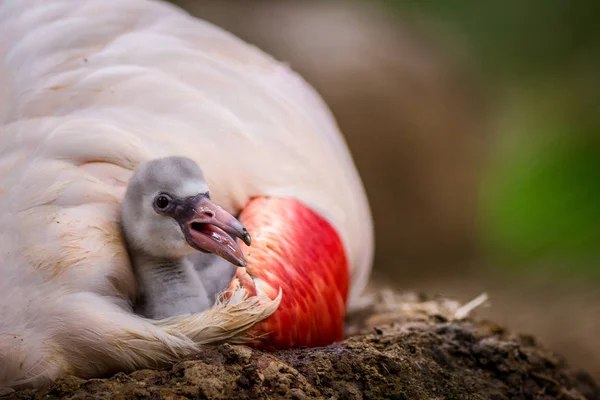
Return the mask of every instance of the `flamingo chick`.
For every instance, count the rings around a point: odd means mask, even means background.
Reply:
[[[135,312],[149,318],[158,319],[204,311],[211,306],[214,300],[209,294],[224,288],[218,275],[210,281],[204,281],[199,273],[211,269],[211,265],[201,265],[204,269],[197,271],[193,262],[185,257],[197,252],[216,254],[233,265],[245,266],[246,262],[239,246],[234,238],[239,238],[250,246],[250,235],[244,226],[233,216],[211,201],[208,187],[201,169],[189,158],[173,156],[154,160],[143,164],[137,168],[128,185],[121,210],[122,226],[133,268],[136,274],[140,301]],[[231,275],[218,258],[211,258],[212,262],[223,268],[223,276],[230,281]]]

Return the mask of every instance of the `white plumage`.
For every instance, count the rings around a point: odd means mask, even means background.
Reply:
[[[240,210],[252,195],[292,196],[304,202],[329,220],[343,238],[351,269],[351,303],[359,296],[369,277],[373,248],[372,222],[364,190],[345,144],[327,107],[310,86],[284,65],[215,26],[191,17],[172,5],[150,0],[0,0],[0,310],[0,387],[39,384],[64,372],[84,371],[89,377],[121,368],[132,369],[174,359],[197,349],[195,344],[233,338],[238,331],[223,334],[215,325],[243,328],[273,312],[276,302],[258,305],[253,301],[217,306],[203,315],[153,322],[131,315],[127,303],[136,287],[119,230],[119,204],[133,168],[141,162],[169,155],[187,156],[197,162],[205,173],[213,199],[231,213]],[[76,348],[79,355],[64,354],[63,347]]]

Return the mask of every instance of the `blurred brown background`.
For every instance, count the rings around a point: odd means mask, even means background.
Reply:
[[[445,295],[466,301],[486,290],[491,298],[491,306],[478,312],[518,331],[537,335],[545,345],[566,356],[572,365],[585,368],[600,380],[600,294],[597,277],[600,243],[598,210],[600,198],[600,147],[593,113],[598,112],[596,60],[583,50],[572,56],[569,44],[579,37],[569,23],[582,29],[591,46],[600,43],[598,32],[576,18],[586,18],[586,12],[552,2],[534,2],[525,7],[513,0],[485,9],[470,1],[451,6],[431,0],[415,6],[413,2],[384,1],[268,0],[178,0],[172,1],[193,14],[222,27],[290,65],[317,89],[334,113],[350,147],[368,193],[376,226],[376,254],[372,284]],[[538,33],[543,29],[554,34],[546,37]],[[560,139],[577,137],[573,143]],[[545,41],[560,41],[553,47]]]

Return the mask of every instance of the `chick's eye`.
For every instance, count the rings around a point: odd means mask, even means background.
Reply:
[[[161,210],[162,210],[166,209],[169,205],[170,204],[170,200],[167,196],[163,195],[160,195],[156,197],[154,202],[156,207]]]

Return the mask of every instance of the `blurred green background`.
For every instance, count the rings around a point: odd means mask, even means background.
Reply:
[[[491,298],[491,306],[480,310],[480,314],[507,325],[515,331],[535,334],[549,347],[566,356],[572,365],[585,368],[600,380],[600,146],[600,26],[594,1],[528,0],[481,1],[471,0],[174,0],[191,13],[216,24],[288,64],[314,86],[330,106],[346,138],[367,189],[375,220],[376,244],[373,290],[383,286],[447,295],[466,301],[486,290]]]
[[[600,26],[591,1],[530,0],[526,2],[514,0],[481,2],[476,0],[454,1],[433,0],[415,1],[389,1],[385,2],[399,15],[414,12],[443,22],[462,37],[474,61],[479,62],[487,83],[494,86],[497,113],[504,119],[497,129],[489,164],[482,174],[481,228],[488,254],[506,262],[523,261],[518,268],[527,268],[527,261],[553,260],[544,267],[559,266],[582,271],[585,275],[600,273]]]
[[[487,83],[494,88],[496,112],[503,120],[496,128],[489,161],[481,176],[482,186],[480,226],[488,255],[502,260],[507,267],[518,261],[519,268],[528,268],[527,262],[548,259],[545,268],[561,266],[595,275],[600,272],[600,28],[592,1],[531,0],[526,2],[514,0],[484,2],[473,0],[454,1],[434,0],[407,1],[390,0],[383,2],[400,16],[412,13],[439,21],[461,36],[474,62],[478,62]]]

